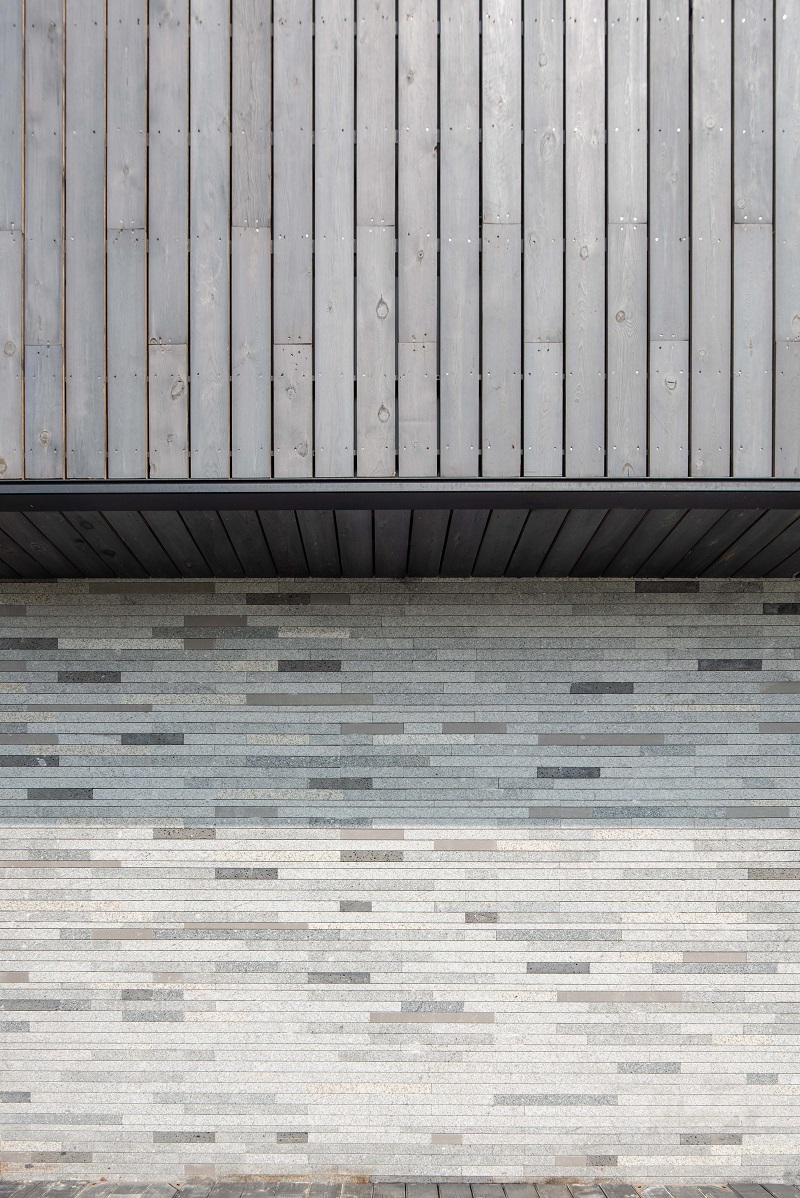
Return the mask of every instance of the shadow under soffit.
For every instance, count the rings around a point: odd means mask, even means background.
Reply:
[[[7,579],[92,578],[331,577],[635,578],[661,580],[661,590],[703,578],[796,577],[800,572],[800,482],[768,480],[315,480],[135,482],[25,482],[0,485],[0,576]]]

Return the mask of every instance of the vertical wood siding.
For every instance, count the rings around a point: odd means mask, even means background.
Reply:
[[[559,0],[25,0],[4,0],[0,25],[0,478],[593,477],[800,477],[800,83],[800,0]]]

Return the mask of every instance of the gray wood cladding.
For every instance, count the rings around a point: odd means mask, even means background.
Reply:
[[[25,0],[4,0],[0,21],[0,479],[229,478],[800,477],[800,83],[800,0],[644,0]]]

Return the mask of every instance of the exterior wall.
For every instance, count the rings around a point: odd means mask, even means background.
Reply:
[[[26,1177],[180,1178],[208,1172],[495,1178],[625,1176],[633,1180],[799,1179],[797,803],[800,585],[794,581],[669,583],[623,581],[375,582],[244,581],[2,583],[2,734],[2,1170]]]
[[[2,0],[0,30],[0,479],[414,477],[800,477],[800,121],[799,0],[385,0]]]

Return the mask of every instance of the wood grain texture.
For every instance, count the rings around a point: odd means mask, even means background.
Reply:
[[[650,178],[649,203],[649,336],[651,341],[689,341],[689,92],[690,70],[689,43],[689,0],[664,0],[651,15],[649,31],[649,52],[650,70],[648,84],[650,124],[649,164]]]
[[[689,448],[689,341],[655,341],[650,343],[649,409],[649,474],[654,477],[678,478],[687,477]]]
[[[564,140],[564,0],[524,0],[524,128],[524,337],[526,344],[532,342],[550,345],[563,341],[563,214],[564,192],[563,150]]]
[[[66,68],[65,223],[66,245],[65,272],[68,288],[65,307],[66,391],[65,397],[67,477],[100,478],[106,475],[105,348],[105,257],[106,235],[105,206],[105,0],[66,0]]]
[[[310,345],[275,345],[273,351],[273,373],[274,473],[276,478],[311,477],[313,472],[312,379],[312,359]]]
[[[24,460],[23,447],[23,377],[22,280],[23,240],[21,231],[14,232],[2,229],[0,233],[0,481],[22,477]]]
[[[398,276],[398,428],[399,471],[401,475],[431,476],[437,472],[437,389],[438,267],[437,244],[438,133],[437,122],[438,67],[437,0],[400,0],[398,27],[398,210],[397,214]]]
[[[190,416],[191,476],[201,478],[217,478],[230,476],[230,23],[230,0],[191,0],[190,75]]]
[[[695,0],[693,8],[692,124],[691,430],[691,475],[705,477],[724,477],[731,473],[730,453],[731,293],[731,150],[732,146],[731,75],[731,16],[729,0]]]
[[[524,349],[524,475],[529,476],[560,477],[563,471],[563,342],[550,343],[527,343]]]
[[[800,478],[800,340],[778,341],[775,347],[775,475],[780,478]]]
[[[272,360],[271,193],[272,47],[269,15],[256,0],[233,0],[231,39],[232,106],[231,131],[231,474],[240,478],[271,477],[271,378]]]
[[[147,193],[146,180],[147,70],[147,0],[107,0],[107,24],[106,205],[106,220],[109,231],[124,229],[143,230],[146,225]]]
[[[4,165],[0,181],[0,232],[21,232],[23,211],[22,165],[23,161],[23,0],[6,0],[0,8],[0,161]]]
[[[63,159],[63,107],[62,84],[64,41],[62,0],[27,0],[25,14],[25,306],[24,333],[26,346],[56,346],[62,344],[63,290],[63,198],[62,181]]]
[[[147,355],[145,290],[146,286],[146,235],[140,229],[109,230],[107,248],[107,408],[108,476],[112,478],[142,478],[147,476]]]
[[[733,351],[733,474],[745,477],[768,477],[772,471],[773,400],[772,277],[773,232],[771,224],[742,224],[734,224],[733,237],[734,264]]]
[[[480,347],[480,25],[480,5],[477,0],[441,0],[440,59],[440,347],[440,468],[444,477],[471,477],[477,475],[480,437],[479,357]]]
[[[396,139],[395,131],[396,111],[395,99],[396,65],[395,0],[370,0],[357,6],[356,38],[357,222],[359,226],[395,226],[395,169]]]
[[[231,223],[234,228],[269,228],[271,217],[271,177],[272,165],[270,152],[271,128],[272,51],[269,9],[258,0],[232,0],[231,45]]]
[[[607,472],[609,477],[642,477],[647,471],[647,228],[645,224],[609,224],[607,243],[607,276],[608,280],[607,321]]]
[[[522,326],[521,229],[519,225],[485,224],[483,234],[482,253],[482,459],[484,476],[497,478],[519,476],[521,472],[521,364]]]
[[[565,243],[566,247],[565,412],[566,432],[565,459],[567,476],[603,476],[605,468],[605,237],[606,215],[605,192],[605,9],[601,0],[567,0],[565,45],[566,201]]]
[[[359,476],[392,476],[395,472],[395,379],[396,329],[394,263],[394,228],[390,226],[359,227],[357,234],[357,251],[358,269],[356,338],[357,342],[357,466]]]
[[[64,476],[63,405],[63,348],[59,345],[46,346],[26,346],[24,369],[25,409],[25,473],[27,478],[44,479],[59,479]]]
[[[402,477],[435,477],[437,472],[437,359],[435,343],[417,342],[398,345],[399,471]]]
[[[734,218],[735,223],[773,222],[773,109],[775,101],[773,67],[774,23],[772,6],[760,0],[734,0],[733,24],[734,38],[733,100],[734,108],[734,180],[733,184]]]
[[[316,11],[315,64],[315,302],[314,325],[315,367],[315,471],[321,477],[351,477],[354,470],[354,354],[355,300],[354,276],[355,166],[354,8],[352,0],[318,0]]]
[[[149,379],[148,432],[149,454],[149,476],[162,479],[187,477],[189,472],[188,447],[188,348],[184,345],[151,345],[149,349],[148,375]]]
[[[522,203],[521,173],[522,169],[521,140],[522,116],[522,21],[521,0],[485,0],[482,10],[482,193],[484,222],[515,225],[521,223]]]
[[[188,159],[189,17],[188,0],[149,0],[148,120],[149,126],[148,170],[148,337],[150,344],[187,345],[189,332],[188,309],[188,204],[189,188]]]
[[[270,237],[268,228],[249,225],[245,227],[234,227],[231,232],[231,326],[232,330],[231,363],[231,452],[233,477],[246,478],[270,477],[271,471],[271,305]]]
[[[273,244],[274,263],[273,336],[276,345],[295,344],[310,345],[312,340],[312,165],[313,99],[312,9],[311,0],[276,0],[274,9],[273,78]]]
[[[608,224],[647,222],[648,149],[647,140],[648,88],[647,83],[648,25],[647,5],[638,0],[608,0],[607,26],[608,124],[607,161],[608,183]]]
[[[800,0],[782,0],[779,17],[775,27],[775,160],[775,342],[800,341],[800,212],[797,201],[800,190],[800,73],[797,68],[800,51]]]

